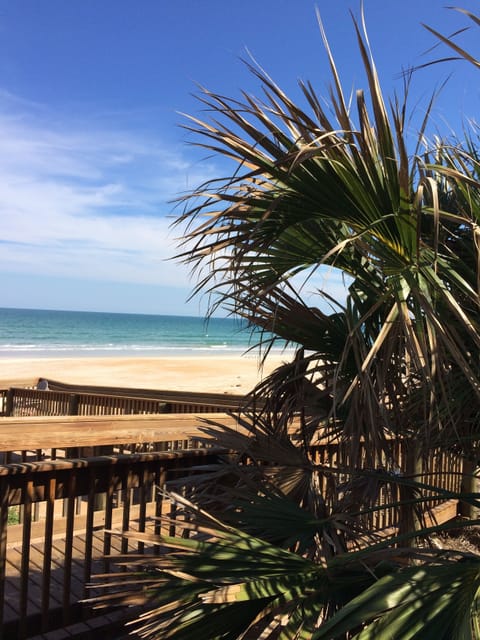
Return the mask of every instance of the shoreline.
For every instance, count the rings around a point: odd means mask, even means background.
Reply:
[[[40,377],[50,378],[64,383],[154,389],[242,394],[246,394],[269,373],[289,359],[290,353],[270,354],[261,370],[258,354],[227,354],[216,353],[201,356],[184,354],[172,356],[116,356],[34,357],[0,357],[0,388],[4,389],[13,386],[34,386]]]

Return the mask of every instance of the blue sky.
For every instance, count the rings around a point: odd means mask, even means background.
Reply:
[[[180,113],[200,114],[201,107],[194,97],[197,83],[227,96],[238,97],[242,89],[258,95],[261,88],[240,61],[249,51],[287,93],[301,102],[296,80],[309,79],[320,94],[327,95],[329,73],[315,14],[318,6],[346,88],[364,87],[349,10],[358,15],[360,3],[343,0],[242,0],[139,0],[0,0],[0,246],[1,306],[61,309],[202,315],[206,306],[201,299],[186,302],[193,284],[185,267],[171,259],[179,252],[170,225],[175,212],[171,199],[223,171],[219,161],[191,148],[189,135],[179,126],[184,120]],[[365,12],[370,40],[384,88],[401,91],[401,69],[448,53],[443,49],[425,53],[436,41],[420,24],[427,23],[446,34],[469,22],[437,0],[364,0]],[[451,73],[451,77],[434,110],[439,130],[445,133],[449,122],[457,131],[461,127],[460,112],[474,118],[478,110],[479,72],[462,62],[421,70],[415,77],[412,95],[421,110],[432,92]],[[461,37],[461,42],[477,53],[478,30]],[[465,0],[460,6],[480,12],[479,2]],[[333,293],[342,287],[334,275],[328,285]]]

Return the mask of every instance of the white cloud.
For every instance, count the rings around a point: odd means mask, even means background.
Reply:
[[[94,130],[87,124],[58,124],[58,120],[37,105],[15,102],[16,115],[12,115],[5,107],[4,95],[0,90],[0,271],[4,273],[72,279],[72,287],[79,287],[80,280],[135,285],[152,285],[191,289],[190,269],[171,258],[180,252],[177,238],[182,229],[171,227],[172,200],[180,194],[199,185],[213,175],[213,168],[208,162],[189,164],[180,152],[163,144],[159,138],[120,127]],[[310,304],[326,308],[317,291],[323,288],[340,301],[345,299],[345,287],[337,271],[322,269],[314,272],[304,285],[302,292]],[[305,279],[297,277],[299,289]]]
[[[69,276],[111,281],[186,286],[189,281],[187,269],[177,263],[166,260],[178,253],[175,238],[179,230],[170,230],[171,219],[165,218],[172,210],[171,201],[193,181],[196,185],[208,176],[201,174],[199,164],[192,170],[183,156],[151,136],[122,129],[91,130],[88,125],[53,125],[52,114],[41,114],[20,101],[15,106],[22,114],[13,116],[5,107],[5,94],[0,93],[0,271]]]

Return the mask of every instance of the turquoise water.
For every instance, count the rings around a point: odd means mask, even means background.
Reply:
[[[117,356],[213,354],[218,353],[243,353],[257,341],[252,338],[250,330],[243,329],[239,321],[231,318],[211,318],[207,324],[204,318],[195,317],[64,311],[35,310],[0,308],[0,357],[40,357]]]

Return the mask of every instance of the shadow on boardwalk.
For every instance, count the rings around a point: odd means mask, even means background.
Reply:
[[[42,597],[45,574],[43,574],[44,550],[42,541],[31,540],[30,551],[30,576],[27,601],[22,606],[21,587],[22,553],[21,546],[9,546],[7,553],[5,592],[4,624],[0,633],[2,640],[28,638],[32,640],[57,640],[77,638],[102,638],[102,640],[125,638],[135,638],[125,626],[125,621],[134,616],[132,609],[125,610],[113,609],[107,613],[103,610],[94,611],[89,604],[81,603],[83,599],[101,595],[101,589],[86,587],[86,578],[115,569],[111,562],[103,558],[104,531],[96,531],[93,537],[93,560],[90,568],[85,566],[85,550],[86,538],[85,534],[73,536],[71,575],[67,576],[65,569],[65,538],[57,537],[53,542],[51,556],[51,565],[48,615],[42,615]],[[111,535],[111,554],[121,553],[121,535]],[[65,601],[69,602],[68,618],[64,617]],[[42,628],[51,630],[49,632],[39,633]],[[132,545],[129,551],[137,551]]]

